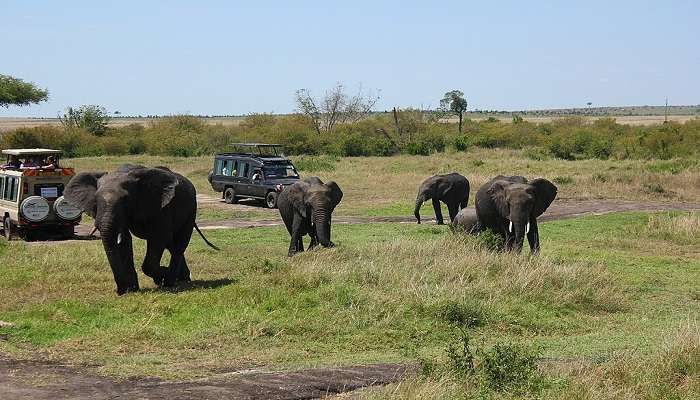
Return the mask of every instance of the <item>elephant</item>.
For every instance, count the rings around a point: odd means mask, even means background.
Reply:
[[[291,237],[288,256],[292,256],[298,252],[304,251],[302,237],[307,234],[311,237],[309,250],[320,243],[324,247],[333,247],[335,243],[331,242],[331,217],[332,213],[343,197],[343,193],[337,184],[332,181],[325,184],[317,177],[309,177],[286,188],[279,194],[277,204],[280,214]]]
[[[116,283],[118,295],[140,290],[133,258],[132,235],[147,241],[146,255],[141,268],[144,274],[150,277],[157,285],[172,286],[178,281],[190,281],[190,272],[184,257],[194,227],[210,247],[219,250],[204,237],[195,222],[197,206],[195,188],[187,178],[164,167],[148,168],[140,165],[124,164],[113,173],[99,172],[82,172],[75,175],[66,186],[63,194],[67,200],[95,219],[95,228],[100,231],[102,242]],[[159,266],[165,248],[171,253],[169,268]]]
[[[436,175],[427,179],[420,185],[415,203],[414,214],[418,224],[421,224],[420,212],[420,208],[425,201],[431,199],[436,217],[437,224],[440,225],[444,224],[441,209],[440,201],[444,202],[448,207],[450,218],[450,222],[452,222],[460,209],[467,206],[470,188],[469,181],[463,176],[455,172],[443,175]]]
[[[537,222],[537,217],[544,213],[557,196],[557,187],[548,180],[540,178],[528,182],[526,178],[519,176],[505,176],[499,175],[480,187],[476,195],[475,207],[478,220],[483,228],[489,228],[503,237],[506,250],[522,251],[524,237],[527,236],[532,254],[539,252],[540,244]]]
[[[477,217],[476,210],[473,208],[463,208],[458,213],[453,221],[453,226],[456,230],[468,233],[476,233],[481,232],[482,228]]]

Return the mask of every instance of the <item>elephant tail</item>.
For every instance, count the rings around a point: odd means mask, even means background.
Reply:
[[[219,248],[208,241],[206,237],[205,237],[196,223],[194,223],[194,227],[205,242],[206,244],[216,250],[220,250]]]

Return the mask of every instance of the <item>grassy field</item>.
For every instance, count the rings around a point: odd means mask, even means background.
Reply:
[[[271,369],[393,361],[420,364],[419,376],[403,383],[361,392],[366,398],[630,398],[696,398],[700,388],[700,213],[636,213],[631,212],[542,223],[542,255],[535,257],[489,252],[490,238],[453,235],[446,226],[403,224],[336,225],[333,232],[337,248],[312,251],[287,259],[288,236],[283,227],[207,231],[207,236],[223,250],[214,252],[195,236],[187,253],[194,283],[174,291],[160,290],[140,274],[141,292],[117,298],[109,265],[99,241],[73,242],[57,245],[0,242],[0,319],[16,325],[0,329],[0,351],[19,357],[41,357],[95,365],[102,373],[118,376],[151,375],[169,378],[194,378],[222,371],[262,366]],[[418,182],[432,173],[457,170],[469,177],[475,187],[497,172],[562,178],[559,197],[699,200],[698,161],[531,161],[518,152],[480,150],[475,152],[434,156],[354,159],[296,159],[303,172],[337,180],[346,194],[337,212],[349,215],[409,215]],[[208,158],[179,159],[140,157],[128,161],[169,165],[191,177],[205,194]],[[109,170],[128,158],[72,159],[68,162],[82,170],[98,164]],[[465,373],[461,330],[467,333],[477,366]],[[144,252],[144,242],[135,241],[137,266]],[[663,192],[645,189],[655,183],[663,186]],[[522,374],[500,374],[511,369]]]

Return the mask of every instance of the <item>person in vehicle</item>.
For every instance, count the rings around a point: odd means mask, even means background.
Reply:
[[[256,169],[253,174],[252,176],[252,180],[254,181],[262,179],[262,171],[258,169]]]
[[[12,169],[18,169],[21,167],[21,163],[16,155],[11,155],[8,163],[7,163],[2,166],[3,168]]]
[[[58,166],[54,156],[49,156],[44,163],[43,168],[52,169],[58,168]]]
[[[25,169],[38,167],[41,164],[36,163],[36,160],[32,157],[26,157],[24,161],[20,166],[20,169]]]

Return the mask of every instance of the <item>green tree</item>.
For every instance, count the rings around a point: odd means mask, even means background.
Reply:
[[[84,105],[76,109],[69,107],[64,115],[59,117],[61,123],[66,129],[83,128],[89,132],[96,136],[102,136],[106,133],[109,120],[108,113],[104,107],[93,105]]]
[[[463,117],[464,113],[467,109],[467,101],[464,97],[464,92],[457,90],[453,90],[444,94],[443,100],[440,100],[440,109],[445,112],[451,114],[457,115],[459,119],[458,130],[461,134],[463,123]]]
[[[0,107],[9,107],[10,105],[25,106],[31,104],[36,104],[48,99],[48,90],[38,88],[34,83],[24,81],[14,77],[0,74]]]

